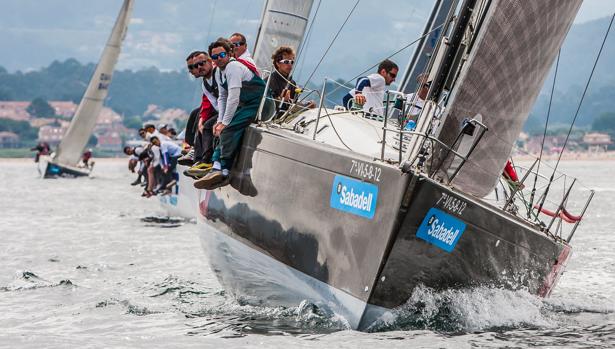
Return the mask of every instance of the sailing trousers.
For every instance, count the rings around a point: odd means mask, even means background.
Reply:
[[[168,169],[166,173],[161,169],[162,178],[161,179],[161,183],[158,188],[159,189],[165,189],[168,184],[174,179],[174,174],[176,169],[177,163],[179,157],[171,157],[173,156],[169,157],[169,164]]]
[[[214,150],[214,140],[213,129],[218,119],[214,116],[204,122],[202,131],[197,129],[196,132],[194,147],[195,153],[194,160],[206,163],[211,163]]]
[[[195,109],[191,112],[188,120],[186,125],[185,136],[185,141],[188,145],[193,146],[195,145],[195,136],[198,131],[198,124],[200,113],[200,107]]]
[[[252,108],[243,108],[237,112],[229,125],[224,128],[220,135],[220,143],[215,149],[212,157],[214,161],[219,161],[221,165],[222,169],[230,169],[232,167],[235,156],[239,150],[245,129],[254,121],[256,113],[256,109]]]

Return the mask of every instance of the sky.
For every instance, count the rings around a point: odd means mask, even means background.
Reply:
[[[300,83],[314,72],[314,81],[329,77],[349,79],[416,39],[420,34],[432,5],[432,0],[387,0],[385,7],[382,0],[362,0],[320,66],[315,70],[318,62],[356,0],[322,0],[309,44],[297,66],[295,76]],[[66,0],[0,0],[0,46],[2,50],[0,65],[12,72],[34,70],[48,65],[53,61],[74,57],[83,63],[97,62],[123,0],[90,0],[86,1]],[[227,36],[236,30],[248,36],[248,44],[253,44],[263,5],[263,0],[237,0],[229,1],[207,0],[136,0],[131,23],[117,69],[142,69],[154,66],[162,70],[183,70],[186,55],[193,50],[206,48],[209,42],[220,36]],[[585,0],[574,23],[581,23],[608,16],[615,12],[615,0]],[[409,47],[392,58],[403,69],[409,60],[413,47]],[[313,13],[319,1],[314,0]]]

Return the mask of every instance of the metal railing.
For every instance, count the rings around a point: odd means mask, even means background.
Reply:
[[[413,170],[433,179],[446,161],[460,159],[459,163],[448,178],[447,182],[449,186],[467,162],[488,129],[486,125],[474,118],[466,121],[450,146],[434,136],[433,119],[441,110],[439,106],[425,106],[416,117],[416,125],[423,125],[421,130],[405,129],[406,124],[410,119],[410,111],[416,104],[416,99],[411,100],[409,109],[407,97],[402,93],[395,91],[386,91],[382,115],[375,113],[367,113],[362,110],[350,110],[353,114],[382,123],[381,131],[382,138],[378,161],[396,163],[393,159],[386,159],[387,146],[397,151],[397,162],[403,172]],[[511,185],[505,201],[501,209],[531,223],[538,224],[539,229],[558,237],[567,242],[572,239],[580,222],[584,218],[586,211],[594,196],[595,192],[591,190],[589,196],[585,201],[578,219],[565,238],[563,236],[561,212],[567,212],[566,205],[577,179],[569,185],[564,185],[564,195],[555,203],[547,200],[545,191],[536,202],[548,202],[556,205],[557,209],[547,224],[540,219],[541,211],[530,203],[526,218],[519,215],[515,205],[516,200],[525,200],[523,190],[530,175],[540,176],[534,169],[539,160],[537,159],[529,167],[519,181]],[[339,113],[330,113],[326,106],[327,82],[339,83],[326,77],[320,90],[305,90],[319,97],[317,117],[306,122],[304,116],[297,121],[293,129],[301,124],[305,127],[313,122],[314,128],[311,137],[315,141],[318,135],[327,125],[321,126],[320,119],[326,116],[334,129],[332,116]],[[267,96],[269,85],[268,78],[265,95],[258,109],[258,121],[268,123],[276,120],[275,116],[270,120],[262,120],[262,116],[265,100],[280,102],[284,101]],[[463,155],[457,148],[465,136],[470,134],[466,128],[471,126],[473,139],[468,151]],[[436,146],[444,151],[444,155],[435,160],[431,153]],[[427,158],[431,159],[428,174],[425,169]],[[390,135],[394,135],[397,146],[389,141]],[[407,146],[413,141],[414,153]],[[562,180],[563,175],[550,181]],[[390,107],[397,101],[395,108]],[[549,177],[541,176],[544,181]],[[345,114],[349,111],[338,111]],[[551,232],[555,224],[555,232]],[[403,162],[405,154],[407,158]]]
[[[540,229],[560,238],[566,242],[570,242],[576,231],[580,223],[585,217],[586,212],[595,194],[594,190],[588,189],[589,194],[585,200],[580,202],[582,207],[579,215],[574,217],[574,224],[565,235],[564,222],[564,217],[568,212],[569,201],[572,196],[573,189],[578,182],[576,178],[572,178],[571,184],[566,183],[569,177],[563,174],[551,178],[542,175],[535,170],[536,166],[540,160],[536,159],[528,169],[520,166],[515,167],[517,170],[526,172],[519,181],[513,184],[510,194],[502,209],[510,213],[515,213],[517,208],[513,207],[514,201],[519,201],[526,205],[526,214],[527,218],[521,217],[532,223],[538,224]],[[526,196],[523,191],[528,185],[528,178],[533,177],[547,183],[540,187],[533,185],[531,192],[539,192],[538,200],[527,202]],[[547,213],[543,208],[543,204],[548,204],[556,207],[556,211]],[[543,221],[542,215],[546,215],[549,219]],[[558,199],[557,194],[561,189],[562,195]],[[560,190],[553,190],[554,187],[559,187]],[[553,188],[549,191],[545,188]],[[534,195],[530,193],[530,198]],[[547,166],[545,163],[541,166]],[[548,220],[548,224],[544,222]]]

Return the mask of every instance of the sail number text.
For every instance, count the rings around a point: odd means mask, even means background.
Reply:
[[[352,162],[350,170],[350,174],[368,180],[373,181],[380,182],[380,177],[382,172],[381,168],[368,163],[363,162],[354,160],[351,160]]]
[[[466,202],[460,199],[450,195],[446,193],[442,193],[440,199],[435,204],[445,209],[450,212],[460,215],[462,215],[464,210],[467,206]]]

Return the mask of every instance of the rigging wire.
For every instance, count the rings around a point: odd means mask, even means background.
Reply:
[[[350,82],[360,77],[364,74],[375,68],[379,65],[382,60],[389,59],[395,56],[406,49],[422,40],[424,38],[430,35],[437,30],[443,27],[445,23],[443,23],[435,27],[430,31],[419,37],[413,41],[407,44],[398,50],[387,56],[373,65],[364,70],[352,78],[346,79],[344,83],[340,83],[336,82],[339,86],[331,91],[327,91],[327,94],[331,95],[343,87],[349,89],[353,88],[347,86]]]
[[[528,218],[530,218],[531,209],[535,197],[538,175],[540,171],[540,167],[542,160],[543,152],[550,116],[555,86],[558,72],[561,53],[561,47],[557,57],[556,63],[553,81],[551,91],[546,120],[543,135],[537,168],[535,175],[532,189],[529,202],[530,202],[530,208],[528,211]]]
[[[588,89],[594,73],[598,62],[601,55],[615,18],[615,12],[612,16],[607,30],[603,39],[600,49],[596,58],[593,65],[590,75],[586,84],[573,119],[561,150],[558,157],[557,161],[550,179],[549,185],[546,189],[542,200],[538,208],[538,213],[542,210],[544,202],[555,174],[568,141],[574,125],[578,116],[587,91]]]
[[[357,7],[359,4],[361,0],[357,0],[355,4],[351,10],[350,11],[345,20],[341,26],[338,30],[331,42],[312,72],[305,83],[302,85],[307,86],[311,79],[314,75],[322,62],[335,42],[337,38],[352,15],[354,11]]]
[[[319,2],[317,6],[313,17],[309,24],[307,31],[306,38],[307,38],[302,44],[299,48],[297,53],[297,57],[301,57],[301,54],[306,46],[308,46],[309,40],[313,27],[313,25],[317,17],[322,1],[323,0],[319,0]]]
[[[212,6],[211,8],[209,21],[208,28],[206,36],[206,48],[207,46],[207,42],[211,41],[210,40],[211,33],[213,22],[213,21],[215,14],[217,0],[213,0]]]

